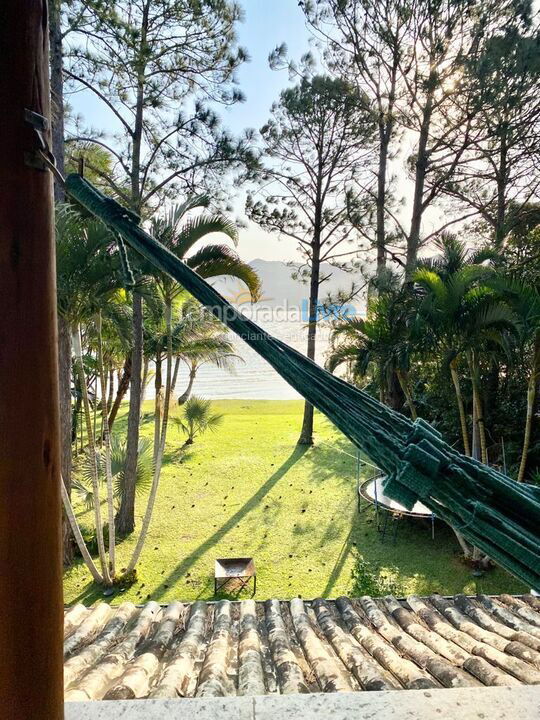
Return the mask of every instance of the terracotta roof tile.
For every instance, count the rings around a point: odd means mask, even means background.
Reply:
[[[297,597],[287,602],[275,600],[183,604],[176,601],[163,607],[152,601],[139,608],[128,602],[116,607],[101,603],[90,609],[79,604],[65,611],[65,700],[83,700],[220,696],[463,687],[498,685],[540,684],[540,601],[532,596],[456,596],[450,599],[435,595],[428,598],[410,597],[403,601],[391,597],[304,601]]]

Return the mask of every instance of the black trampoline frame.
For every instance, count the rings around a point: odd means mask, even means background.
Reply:
[[[384,473],[378,473],[358,483],[357,491],[358,499],[358,512],[362,513],[361,500],[362,498],[370,505],[375,506],[376,526],[377,531],[381,536],[383,543],[387,533],[390,518],[394,523],[392,542],[396,543],[398,528],[398,521],[406,517],[417,519],[422,519],[431,520],[431,536],[433,541],[435,538],[435,517],[434,513],[427,514],[410,511],[405,508],[399,510],[390,506],[377,498],[377,481],[384,477]],[[366,491],[367,486],[374,483],[375,496],[369,495]],[[384,511],[384,519],[381,527],[381,524],[379,511]]]

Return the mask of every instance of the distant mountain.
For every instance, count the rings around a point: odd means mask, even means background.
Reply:
[[[283,262],[256,259],[249,263],[258,274],[261,280],[262,288],[262,295],[261,304],[270,307],[282,307],[286,305],[290,307],[300,307],[306,302],[309,295],[309,284],[298,279],[293,279],[292,275],[301,267],[298,263],[287,264]],[[333,295],[340,291],[346,292],[351,289],[353,282],[357,285],[362,285],[362,278],[359,274],[349,273],[334,267],[324,262],[321,266],[321,276],[330,276],[321,286],[320,296],[323,300],[329,293]],[[220,277],[211,282],[220,293],[237,304],[247,301],[244,285],[239,281],[229,278]],[[358,297],[352,303],[362,309],[366,303],[363,297]]]

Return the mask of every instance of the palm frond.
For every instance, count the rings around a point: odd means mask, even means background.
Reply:
[[[94,496],[93,491],[89,488],[82,482],[76,478],[72,476],[71,488],[76,492],[84,506],[86,511],[91,511],[94,507]]]
[[[139,439],[135,484],[135,492],[137,496],[144,494],[149,490],[152,483],[153,473],[154,469],[153,464],[153,454],[152,441],[148,438],[144,437]],[[111,440],[111,462],[115,497],[120,499],[123,491],[125,474],[124,473],[126,458],[127,444],[125,439],[120,439],[115,435]]]
[[[238,240],[238,229],[233,221],[220,215],[203,215],[187,221],[173,240],[171,249],[177,257],[184,258],[186,255],[196,243],[207,235],[214,233],[220,233],[226,235],[236,244]]]
[[[210,204],[210,197],[206,194],[198,194],[188,198],[183,202],[173,206],[165,217],[165,222],[176,231],[179,223],[189,211],[199,208],[208,208]]]
[[[360,338],[366,336],[366,320],[358,316],[354,316],[335,323],[332,328],[332,342],[333,342],[341,337]]]
[[[435,298],[437,302],[442,304],[446,301],[447,291],[443,280],[436,271],[424,267],[424,268],[417,269],[413,275],[413,281]]]
[[[149,438],[141,438],[139,442],[135,488],[137,495],[147,492],[151,486],[153,474],[153,462],[152,443]],[[123,490],[126,455],[126,439],[113,434],[109,439],[110,445],[111,469],[115,499],[120,499]],[[86,487],[85,482],[92,482],[92,454],[87,450],[81,466],[81,474],[84,482],[79,481],[75,480],[73,484],[88,510],[93,508],[94,498],[93,492]],[[105,482],[105,462],[104,449],[96,450],[96,461],[99,483]]]
[[[197,435],[209,430],[213,431],[223,422],[223,414],[212,413],[212,403],[210,400],[196,396],[192,396],[184,403],[182,417],[173,417],[173,420],[179,429],[187,435],[191,442]]]
[[[223,275],[237,278],[243,282],[249,289],[253,302],[259,298],[261,289],[259,277],[253,268],[241,260],[235,251],[224,245],[209,245],[202,248],[186,260],[186,264],[204,278],[217,277]]]

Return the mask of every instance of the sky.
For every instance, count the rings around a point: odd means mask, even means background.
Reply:
[[[240,87],[246,96],[246,102],[226,109],[223,115],[224,122],[232,129],[239,132],[246,127],[260,128],[267,119],[272,102],[278,97],[281,90],[289,83],[286,70],[274,71],[268,67],[268,55],[278,45],[285,41],[291,58],[298,59],[308,48],[309,33],[305,25],[303,13],[295,0],[242,0],[246,19],[239,27],[239,43],[248,50],[251,61],[241,66],[238,73]]]
[[[304,16],[296,0],[239,0],[244,10],[245,19],[237,28],[239,43],[247,50],[250,60],[242,65],[237,72],[240,87],[247,100],[229,108],[217,107],[224,126],[239,136],[246,128],[259,129],[268,119],[271,105],[279,96],[280,91],[291,83],[286,70],[275,71],[269,68],[268,55],[277,46],[285,42],[290,59],[297,60],[309,49],[310,32],[305,24]],[[301,255],[294,242],[263,231],[251,222],[240,229],[237,249],[243,260],[250,262],[256,259],[288,261],[301,261]],[[74,113],[82,117],[84,126],[90,126],[96,130],[109,133],[119,130],[113,115],[89,90],[83,90],[69,96],[69,102]],[[402,140],[401,149],[389,168],[396,176],[396,194],[404,200],[396,212],[407,225],[409,220],[412,186],[403,166],[404,158],[412,150],[413,144]],[[441,211],[436,208],[428,208],[423,220],[423,230],[431,232],[441,225]],[[231,189],[234,216],[246,220],[243,214],[244,194]]]
[[[309,33],[305,25],[303,13],[295,0],[241,0],[246,19],[238,27],[239,44],[248,50],[250,61],[242,65],[238,71],[239,85],[247,100],[230,108],[220,108],[223,125],[239,135],[245,128],[260,128],[268,118],[270,107],[283,88],[290,83],[286,70],[274,71],[268,67],[268,55],[278,45],[285,42],[291,59],[297,59],[308,50]],[[298,260],[299,255],[292,241],[280,241],[277,236],[265,233],[251,223],[247,228],[241,230],[237,249],[242,258],[247,261],[259,258],[270,260]],[[97,129],[109,132],[116,130],[110,114],[89,90],[70,96],[69,101],[74,113],[81,115],[85,123]]]

